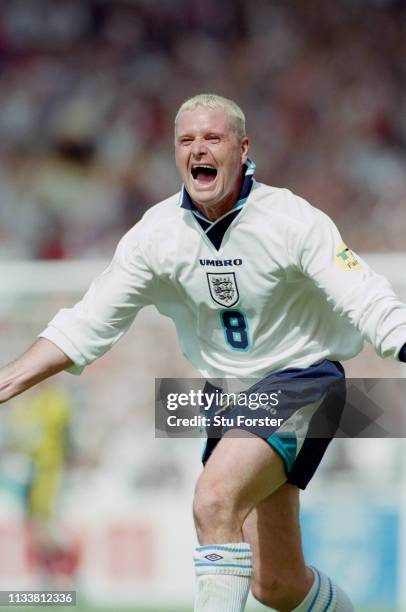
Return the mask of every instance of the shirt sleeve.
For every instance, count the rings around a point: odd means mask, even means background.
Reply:
[[[355,253],[345,245],[336,226],[329,217],[320,211],[312,208],[312,219],[310,223],[303,224],[297,244],[296,260],[301,271],[312,280],[325,294],[334,311],[348,318],[353,325],[374,347],[378,355],[385,357],[391,356],[397,358],[401,348],[406,341],[406,305],[399,300],[386,278],[376,273]]]
[[[120,242],[110,265],[95,279],[82,299],[73,307],[60,310],[40,335],[54,343],[73,361],[74,366],[67,370],[75,374],[80,374],[84,367],[102,355],[118,341],[130,326],[139,310],[144,306],[153,303],[152,295],[154,280],[154,275],[147,263],[140,244],[141,228],[136,225]]]

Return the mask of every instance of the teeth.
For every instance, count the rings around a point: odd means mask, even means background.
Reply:
[[[192,169],[199,168],[204,168],[215,169],[214,166],[201,164],[196,164],[192,166]]]

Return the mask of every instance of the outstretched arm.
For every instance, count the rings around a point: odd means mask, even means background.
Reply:
[[[325,293],[327,300],[336,312],[347,317],[352,324],[373,346],[380,357],[393,357],[405,362],[406,356],[406,305],[399,300],[386,278],[375,273],[362,259],[347,248],[333,222],[323,212],[314,210],[312,221],[302,231],[298,231],[299,238],[297,251],[301,270]]]
[[[5,402],[45,379],[73,365],[73,363],[65,354],[65,353],[49,340],[40,337],[24,354],[13,362],[0,369],[0,403]]]
[[[41,337],[20,357],[0,370],[0,403],[3,403],[49,377],[67,368],[71,373],[78,374],[89,364],[102,355],[117,342],[127,330],[139,310],[145,305],[154,303],[150,295],[154,282],[154,276],[144,258],[139,242],[143,234],[142,221],[129,231],[120,242],[110,265],[93,282],[83,298],[74,307],[61,309],[40,335]]]

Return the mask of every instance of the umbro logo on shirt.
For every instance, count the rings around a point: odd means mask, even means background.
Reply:
[[[214,266],[218,267],[227,266],[238,266],[242,265],[242,259],[238,259],[218,260],[200,259],[199,261],[202,266]]]

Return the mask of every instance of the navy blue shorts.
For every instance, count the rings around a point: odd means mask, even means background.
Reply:
[[[316,470],[331,440],[337,431],[345,404],[346,390],[344,370],[340,363],[326,360],[304,369],[289,369],[271,374],[244,391],[245,400],[240,396],[237,403],[231,403],[226,406],[213,403],[209,411],[204,412],[211,424],[206,430],[208,438],[203,454],[202,461],[206,463],[219,440],[227,431],[234,430],[248,431],[266,440],[278,453],[284,461],[288,482],[304,490]],[[253,409],[251,403],[253,397],[258,398],[260,393],[262,398],[269,397],[269,402]],[[204,391],[220,389],[207,383]]]

